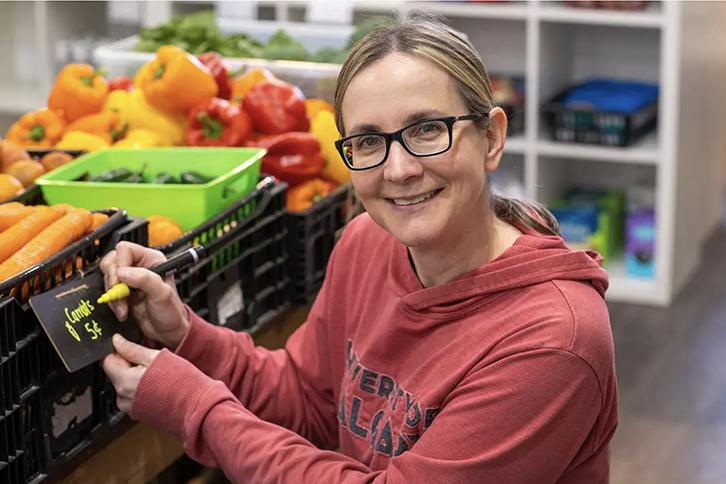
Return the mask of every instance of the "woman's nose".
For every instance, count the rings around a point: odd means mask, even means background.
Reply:
[[[387,159],[384,165],[384,178],[388,181],[396,183],[401,183],[421,175],[423,172],[423,168],[420,158],[414,156],[407,152],[399,142],[394,141],[391,144]]]

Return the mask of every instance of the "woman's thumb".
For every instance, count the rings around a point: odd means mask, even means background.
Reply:
[[[128,362],[134,365],[138,365],[149,366],[154,356],[155,351],[127,340],[120,334],[117,333],[113,335],[112,340],[113,345],[117,353]]]

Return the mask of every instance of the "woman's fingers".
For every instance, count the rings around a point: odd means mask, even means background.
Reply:
[[[117,254],[117,263],[119,267],[133,266],[138,267],[144,267],[148,268],[157,265],[166,261],[166,256],[159,251],[146,248],[137,244],[126,242],[119,242],[116,246],[115,250]]]
[[[115,334],[112,339],[113,346],[121,358],[130,364],[137,365],[141,365],[145,367],[149,366],[158,353],[158,351],[137,344],[126,339],[119,334]]]
[[[153,303],[161,303],[171,300],[174,290],[168,285],[163,280],[158,274],[152,272],[147,269],[135,267],[120,267],[117,272],[120,279],[130,287],[142,291],[146,296],[147,300]]]
[[[114,387],[118,389],[124,378],[125,371],[129,369],[131,365],[116,353],[113,353],[108,355],[103,359],[102,364],[103,369],[111,381]]]
[[[117,276],[118,260],[117,253],[114,249],[106,255],[101,261],[100,268],[104,275],[104,284],[106,291],[114,285],[119,282]],[[108,303],[110,308],[118,320],[123,321],[126,319],[128,312],[128,303],[124,300]]]

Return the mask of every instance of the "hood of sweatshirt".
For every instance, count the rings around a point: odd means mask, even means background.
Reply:
[[[602,267],[602,259],[596,252],[572,251],[560,237],[542,235],[530,230],[518,238],[515,243],[498,257],[479,268],[461,275],[442,285],[424,288],[416,275],[409,259],[407,248],[394,239],[397,246],[393,252],[389,267],[390,275],[401,302],[409,311],[445,314],[464,311],[485,299],[505,291],[534,285],[554,280],[581,281],[591,285],[603,298],[608,286],[608,274]]]

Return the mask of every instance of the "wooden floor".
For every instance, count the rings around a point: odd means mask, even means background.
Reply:
[[[609,305],[614,333],[619,386],[620,422],[612,450],[611,484],[697,484],[726,483],[726,229],[721,228],[707,245],[703,255],[708,258],[670,308],[662,309],[616,304]]]

